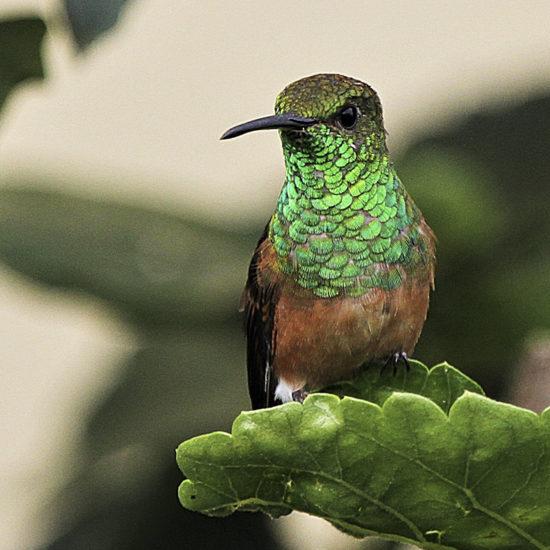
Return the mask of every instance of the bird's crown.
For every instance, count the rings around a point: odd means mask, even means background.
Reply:
[[[382,111],[380,102],[376,93],[370,86],[358,80],[338,74],[316,74],[291,83],[277,97],[274,110],[278,114],[291,113],[301,117],[307,117],[347,130],[359,129],[365,125],[372,126],[373,122],[382,127]]]

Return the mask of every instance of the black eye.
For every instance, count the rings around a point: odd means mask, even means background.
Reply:
[[[337,116],[338,121],[344,129],[352,130],[357,121],[358,117],[358,110],[356,106],[352,105],[349,105],[342,108],[342,109]]]

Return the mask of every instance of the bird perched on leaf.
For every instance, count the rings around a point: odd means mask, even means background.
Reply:
[[[248,382],[253,409],[293,400],[302,401],[308,388],[318,388],[342,379],[351,378],[359,366],[377,360],[391,362],[395,369],[400,358],[406,363],[418,339],[426,317],[430,288],[434,282],[435,237],[420,211],[401,183],[388,156],[380,101],[374,90],[363,82],[337,74],[319,74],[298,80],[285,88],[276,99],[275,114],[239,125],[227,131],[222,140],[260,129],[279,129],[286,167],[286,177],[275,210],[254,252],[242,301],[246,317]]]

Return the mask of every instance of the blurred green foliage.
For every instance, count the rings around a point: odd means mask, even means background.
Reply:
[[[85,290],[107,301],[137,323],[173,325],[204,325],[236,318],[240,291],[254,236],[215,228],[204,222],[128,205],[96,201],[43,190],[23,189],[2,189],[0,209],[0,256],[13,267],[32,278],[54,285]]]
[[[400,175],[438,236],[438,264],[436,274],[436,290],[433,294],[427,322],[414,355],[430,363],[445,359],[475,377],[492,397],[501,395],[522,349],[525,338],[538,330],[550,328],[550,258],[550,158],[547,153],[550,148],[550,97],[541,97],[518,105],[510,105],[491,112],[473,114],[437,135],[416,140],[397,162]]]
[[[0,109],[2,108],[7,97],[14,87],[25,80],[43,78],[44,73],[40,51],[42,41],[46,31],[45,23],[40,18],[23,18],[0,21]]]

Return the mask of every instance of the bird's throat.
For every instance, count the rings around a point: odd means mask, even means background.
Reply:
[[[422,215],[403,187],[385,153],[369,148],[368,143],[358,147],[350,146],[345,142],[334,139],[332,145],[322,152],[313,154],[302,146],[283,141],[287,173],[275,212],[270,222],[269,237],[278,256],[279,269],[294,279],[302,287],[311,291],[316,297],[331,298],[342,295],[361,296],[374,287],[390,290],[399,286],[405,273],[429,262],[428,254],[418,230]]]

